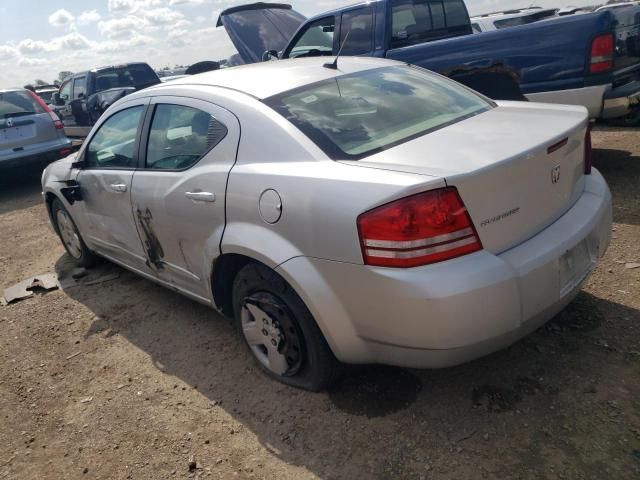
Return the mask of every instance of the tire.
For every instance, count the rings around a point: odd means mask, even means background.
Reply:
[[[80,267],[92,267],[96,262],[97,258],[94,253],[89,250],[81,237],[76,225],[71,216],[60,200],[54,199],[51,204],[51,215],[54,227],[66,251],[76,265]]]
[[[234,280],[233,289],[233,307],[236,326],[243,341],[261,369],[269,376],[285,384],[310,391],[318,391],[326,388],[338,379],[341,365],[335,357],[310,312],[302,300],[285,280],[272,270],[262,264],[250,263],[239,271]]]

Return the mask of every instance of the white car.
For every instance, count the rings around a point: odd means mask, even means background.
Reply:
[[[99,255],[233,317],[256,360],[274,379],[316,391],[334,380],[340,363],[377,363],[424,368],[454,366],[505,347],[547,322],[571,301],[609,243],[611,231],[611,197],[604,179],[591,165],[591,147],[586,108],[490,100],[446,78],[402,63],[371,58],[311,58],[251,65],[205,73],[144,89],[120,100],[103,114],[77,155],[48,166],[42,177],[44,198],[54,226],[70,256],[83,266]]]
[[[521,9],[509,10],[475,16],[470,19],[473,32],[479,33],[528,24],[556,17],[559,9],[542,9],[539,7],[532,7]]]

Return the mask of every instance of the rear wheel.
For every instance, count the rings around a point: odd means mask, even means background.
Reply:
[[[270,376],[285,384],[313,391],[317,391],[327,387],[336,380],[341,366],[331,351],[323,335],[309,311],[300,298],[284,279],[265,266],[251,262],[241,270],[235,278],[233,290],[233,300],[235,321],[250,351],[262,369]]]
[[[51,211],[55,229],[59,236],[66,251],[77,265],[83,267],[87,267],[91,266],[95,263],[96,257],[87,247],[82,239],[78,230],[70,215],[64,206],[58,199],[54,199],[51,205]]]

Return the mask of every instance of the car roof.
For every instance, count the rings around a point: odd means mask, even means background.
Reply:
[[[340,76],[346,74],[385,66],[404,65],[400,62],[370,57],[339,57],[337,70],[322,66],[335,60],[333,55],[307,58],[272,61],[227,68],[190,76],[147,88],[142,92],[185,85],[202,85],[222,87],[242,92],[259,99],[263,99],[271,96],[316,82]]]

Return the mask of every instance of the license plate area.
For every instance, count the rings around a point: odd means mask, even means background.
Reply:
[[[560,296],[563,297],[577,287],[593,269],[596,263],[598,252],[597,245],[587,239],[585,239],[574,247],[563,254],[560,259],[559,271],[560,279]]]

